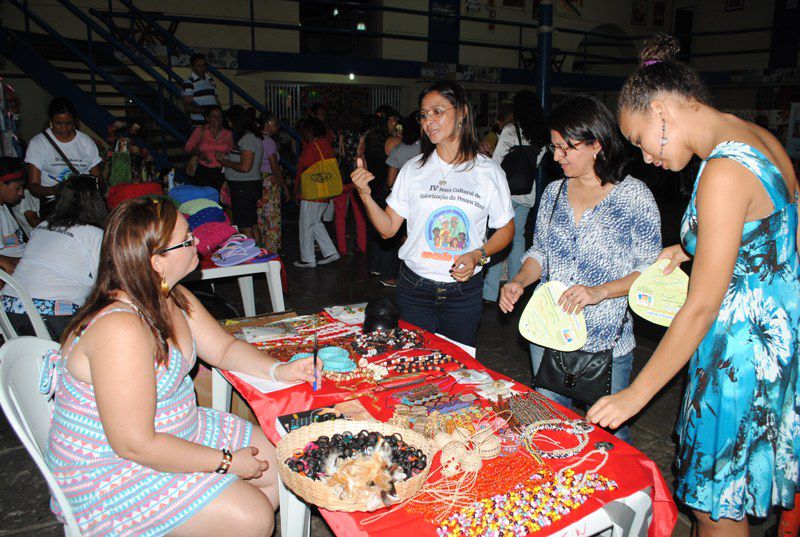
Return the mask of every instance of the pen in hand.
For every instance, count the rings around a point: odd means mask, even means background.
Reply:
[[[317,391],[318,387],[317,382],[318,368],[317,370],[318,350],[318,344],[317,335],[315,332],[314,336],[313,349],[313,368],[314,372],[313,391]]]

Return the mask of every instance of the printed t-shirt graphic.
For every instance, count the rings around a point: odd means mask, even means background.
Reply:
[[[470,243],[468,238],[469,221],[464,211],[454,206],[448,206],[434,212],[428,219],[426,227],[426,238],[429,246],[433,252],[438,253],[447,252],[455,255],[459,255],[467,251]]]
[[[45,137],[40,133],[33,137],[30,142],[25,157],[25,162],[32,164],[41,171],[41,186],[50,187],[63,182],[71,173],[69,166]],[[80,173],[89,173],[92,167],[100,163],[101,159],[95,142],[87,135],[77,130],[75,136],[70,142],[62,143],[56,139],[51,129],[47,129],[48,133]]]
[[[387,203],[399,215],[407,220],[408,238],[399,251],[399,256],[410,270],[422,277],[436,281],[450,283],[455,282],[449,271],[456,258],[483,245],[485,241],[487,225],[495,229],[502,227],[514,218],[507,181],[501,166],[480,154],[473,162],[454,166],[441,160],[435,150],[424,165],[420,167],[421,155],[410,159],[400,171]],[[482,267],[475,267],[477,273]]]

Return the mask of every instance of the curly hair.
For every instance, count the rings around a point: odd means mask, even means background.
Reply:
[[[618,113],[625,111],[637,113],[646,113],[651,102],[659,92],[674,93],[692,101],[709,105],[711,101],[709,94],[696,70],[687,64],[675,60],[680,47],[677,39],[669,34],[658,34],[645,42],[640,55],[640,67],[628,77],[621,90],[618,99]]]

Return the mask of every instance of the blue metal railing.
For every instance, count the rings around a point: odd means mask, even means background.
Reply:
[[[110,17],[124,17],[131,18],[135,17],[146,23],[163,37],[165,41],[190,57],[195,51],[166,30],[155,20],[151,16],[137,8],[131,0],[118,0],[128,9],[130,13],[110,12],[106,15]],[[218,82],[227,87],[229,95],[229,105],[233,104],[234,93],[261,113],[266,113],[266,107],[226,76],[219,69],[209,64],[208,69]],[[300,136],[290,124],[281,120],[281,128],[295,140],[298,151],[302,144]],[[295,174],[295,164],[281,158],[281,164]]]
[[[105,31],[90,19],[87,25],[88,55],[72,42],[64,37],[24,4],[18,0],[9,0],[9,4],[21,11],[26,18],[26,28],[30,28],[28,21],[32,21],[41,28],[52,38],[90,68],[91,72],[90,81],[92,96],[96,99],[96,88],[95,73],[99,76],[133,104],[150,116],[167,132],[177,140],[185,143],[186,137],[165,120],[163,116],[154,110],[138,96],[118,80],[95,60],[93,50],[94,44],[92,31],[104,37]],[[165,142],[162,142],[162,153],[163,157],[159,159],[159,165],[167,164]],[[142,140],[137,138],[136,142],[152,152],[151,148]],[[161,82],[159,84],[159,96],[163,95]],[[61,1],[67,8],[73,8],[68,3]],[[87,17],[81,12],[79,18]]]

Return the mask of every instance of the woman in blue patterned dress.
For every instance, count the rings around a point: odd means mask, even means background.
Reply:
[[[675,495],[696,513],[701,537],[748,535],[747,515],[766,517],[773,506],[792,508],[797,487],[800,426],[800,398],[798,392],[798,321],[800,317],[800,286],[798,282],[796,180],[791,163],[778,141],[768,131],[712,108],[696,71],[674,59],[679,46],[672,36],[657,36],[644,46],[641,66],[627,81],[620,95],[619,111],[623,134],[642,151],[645,162],[679,172],[695,154],[704,159],[681,228],[682,244],[665,249],[660,257],[671,259],[669,270],[694,256],[688,298],[647,365],[627,390],[600,400],[587,414],[590,421],[614,428],[638,412],[689,361],[689,379],[677,431],[680,441]]]
[[[544,190],[537,218],[532,248],[523,256],[523,265],[519,272],[502,290],[499,304],[504,312],[511,311],[527,286],[537,281],[559,281],[568,286],[559,301],[566,312],[584,311],[587,328],[587,341],[581,351],[595,352],[613,348],[611,392],[616,392],[628,386],[635,344],[631,318],[627,311],[627,294],[633,281],[655,260],[661,249],[660,216],[652,194],[644,183],[625,174],[624,144],[613,116],[603,104],[589,96],[577,96],[566,100],[548,117],[554,160],[560,164],[566,179],[553,182]],[[531,356],[534,375],[539,370],[544,350],[541,346],[531,345]],[[539,391],[568,408],[572,403],[571,399],[540,388]],[[616,433],[622,440],[629,441],[629,429],[623,428]]]

